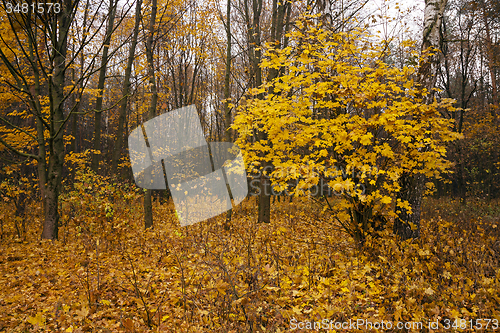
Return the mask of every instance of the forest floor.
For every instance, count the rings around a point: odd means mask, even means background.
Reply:
[[[256,223],[255,198],[248,198],[234,211],[230,228],[225,227],[225,215],[181,229],[171,203],[154,203],[154,230],[143,231],[141,193],[125,190],[119,196],[109,188],[95,192],[86,185],[64,196],[59,241],[40,241],[41,225],[41,205],[30,206],[24,229],[20,220],[11,216],[9,202],[1,203],[2,231],[0,262],[0,332],[269,332],[306,331],[316,328],[320,331],[387,332],[462,332],[491,331],[500,326],[500,231],[500,207],[498,202],[471,202],[465,207],[448,198],[426,199],[420,239],[400,243],[388,232],[384,237],[369,240],[362,250],[353,245],[351,238],[308,200],[273,204],[272,222],[268,224]]]

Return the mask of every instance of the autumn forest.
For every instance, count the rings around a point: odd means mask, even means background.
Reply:
[[[394,0],[58,0],[51,2],[2,0],[0,7],[0,332],[450,332],[492,332],[500,329],[500,91],[500,2],[496,0],[425,0],[401,2]]]

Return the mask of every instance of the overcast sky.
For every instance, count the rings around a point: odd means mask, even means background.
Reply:
[[[385,22],[383,25],[378,17],[378,22],[374,24],[371,21],[373,32],[380,31],[382,35],[394,36],[395,34],[400,36],[403,31],[406,38],[410,37],[420,39],[424,13],[425,1],[421,0],[371,0],[368,5],[369,12],[373,13],[375,15],[384,14],[393,18],[393,22]]]

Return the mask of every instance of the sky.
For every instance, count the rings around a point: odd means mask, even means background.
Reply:
[[[405,37],[415,38],[419,40],[421,35],[425,3],[425,0],[371,0],[368,4],[368,10],[376,16],[380,15],[392,17],[392,22],[384,22],[377,16],[377,23],[372,23],[374,32],[380,31],[382,35],[394,36],[394,34],[401,36],[401,33],[404,33]]]

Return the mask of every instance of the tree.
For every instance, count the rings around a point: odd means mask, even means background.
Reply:
[[[448,15],[442,20],[442,35],[443,40],[440,44],[440,48],[443,58],[440,66],[438,66],[439,80],[437,85],[443,90],[443,95],[457,100],[457,112],[444,114],[445,116],[454,119],[455,123],[454,130],[459,133],[463,133],[464,115],[477,89],[477,85],[478,79],[474,79],[474,67],[478,66],[476,64],[478,45],[473,41],[480,37],[475,22],[477,17],[469,8],[467,3],[459,2],[455,4],[448,4]],[[464,146],[464,140],[454,142],[450,150],[450,159],[456,161],[455,170],[455,175],[453,176],[453,195],[459,195],[461,203],[465,205],[467,196],[465,175]]]
[[[66,60],[68,35],[78,2],[67,0],[61,3],[53,12],[42,16],[36,16],[30,13],[13,15],[5,14],[3,19],[7,21],[13,35],[9,39],[17,44],[14,48],[6,39],[5,33],[2,33],[2,44],[0,48],[0,56],[4,66],[9,70],[10,80],[5,81],[19,98],[29,104],[31,114],[36,117],[36,137],[29,133],[30,138],[38,142],[38,153],[34,154],[16,148],[4,138],[0,136],[0,142],[9,149],[22,156],[37,160],[41,193],[44,205],[45,219],[41,238],[50,239],[56,239],[58,235],[58,198],[60,187],[64,157],[63,128],[66,121],[64,111],[65,91],[65,75],[67,68]],[[48,102],[41,100],[42,84],[46,84],[49,98]],[[4,123],[14,127],[10,121],[3,119]],[[17,54],[23,58],[23,62],[18,61]],[[44,131],[49,132],[46,137]],[[41,36],[46,36],[45,41]],[[19,52],[14,49],[18,48]]]
[[[263,155],[274,167],[271,176],[274,191],[288,191],[290,183],[295,183],[295,189],[288,194],[323,196],[325,207],[355,240],[361,245],[374,226],[374,216],[383,215],[394,216],[389,207],[393,204],[399,210],[409,208],[409,201],[396,198],[400,187],[398,182],[401,174],[423,174],[429,177],[438,177],[450,164],[445,160],[446,142],[456,139],[458,135],[451,130],[452,122],[440,116],[439,108],[453,110],[451,99],[427,104],[424,99],[426,91],[413,81],[416,71],[414,67],[395,68],[384,62],[387,50],[371,42],[371,37],[361,29],[339,33],[324,29],[314,16],[305,16],[295,23],[297,29],[289,34],[289,46],[282,49],[270,48],[261,66],[265,70],[287,68],[283,73],[252,91],[252,95],[240,109],[233,127],[240,134],[236,142],[242,147],[251,172],[260,167]],[[252,142],[256,130],[266,134]],[[327,199],[329,194],[337,194],[340,200]]]
[[[421,97],[426,104],[432,104],[434,99],[434,88],[436,83],[438,67],[440,60],[441,31],[440,31],[443,14],[448,0],[425,0],[424,25],[422,41],[422,59],[420,62],[416,77],[416,81],[423,89],[421,93]],[[420,229],[420,219],[422,199],[425,189],[425,173],[413,170],[409,170],[401,175],[399,182],[401,188],[398,193],[398,200],[409,203],[411,209],[403,208],[402,209],[396,208],[396,217],[394,223],[394,231],[403,239],[415,238],[419,237]],[[418,120],[418,115],[410,115],[408,116]],[[422,147],[423,151],[428,148]]]
[[[58,200],[60,191],[65,153],[63,136],[65,127],[76,107],[66,108],[66,102],[71,94],[75,92],[77,86],[91,75],[95,58],[88,57],[84,73],[69,87],[66,79],[68,71],[82,51],[85,46],[92,42],[96,42],[96,33],[89,33],[82,37],[80,44],[75,46],[75,51],[68,55],[68,41],[71,27],[78,12],[80,1],[64,0],[53,5],[50,10],[46,7],[43,13],[10,13],[2,12],[2,23],[5,28],[0,33],[0,59],[8,74],[2,81],[3,87],[11,93],[12,98],[22,104],[34,121],[27,130],[14,124],[15,115],[0,118],[3,123],[14,130],[27,136],[32,144],[36,145],[37,152],[29,151],[15,144],[4,132],[0,137],[0,143],[8,149],[21,156],[35,160],[37,164],[40,192],[44,208],[43,239],[57,239],[59,224]],[[88,26],[97,21],[94,17]]]
[[[228,142],[232,142],[231,124],[232,122],[232,108],[230,104],[230,83],[231,61],[232,60],[231,53],[231,2],[232,1],[228,0],[226,7],[226,20],[225,24],[226,34],[226,59],[225,63],[224,84],[224,128],[225,140]],[[231,220],[232,214],[232,209],[229,209],[226,214],[225,227],[227,229]],[[229,186],[227,186],[227,187],[229,191]]]
[[[124,138],[124,134],[126,123],[127,106],[129,98],[131,82],[132,67],[134,59],[138,36],[141,17],[142,0],[136,0],[135,19],[134,27],[131,39],[123,83],[122,86],[122,99],[119,106],[119,115],[117,131],[113,154],[111,173],[113,175],[117,175],[118,164],[121,155]]]
[[[157,10],[157,0],[152,0],[150,18],[148,27],[146,43],[146,53],[148,70],[149,84],[151,92],[151,99],[148,111],[148,118],[151,119],[155,117],[158,98],[156,83],[155,69],[153,55],[153,41]],[[145,229],[153,227],[152,198],[152,190],[146,189],[144,196]]]
[[[92,168],[96,174],[99,170],[99,165],[101,150],[101,121],[103,109],[102,108],[104,93],[104,88],[106,76],[106,72],[108,63],[108,55],[112,34],[114,30],[114,22],[116,13],[117,1],[110,0],[109,3],[107,19],[108,18],[104,42],[101,59],[101,63],[99,71],[99,78],[97,88],[97,95],[94,116],[94,153],[92,159]]]
[[[232,138],[230,126],[232,121],[231,117],[230,94],[230,83],[231,61],[231,2],[232,1],[228,0],[227,3],[226,22],[225,26],[226,30],[226,37],[227,41],[226,52],[226,62],[224,78],[224,128],[225,138],[227,142],[231,142]]]
[[[244,16],[247,27],[248,55],[250,66],[252,70],[251,80],[253,88],[262,86],[263,74],[260,66],[262,59],[262,34],[261,27],[264,5],[264,1],[260,0],[253,0],[251,10],[247,0],[243,1],[244,9]],[[283,40],[290,25],[290,20],[292,8],[292,3],[289,1],[281,1],[273,0],[271,8],[270,43],[279,48],[287,44]],[[270,197],[270,185],[269,175],[266,174],[267,170],[273,167],[269,160],[262,156],[262,162],[260,176],[260,189],[259,198],[258,221],[270,223],[270,208],[271,204]],[[256,130],[255,134],[256,140],[266,140],[266,132]],[[271,69],[269,73],[269,80],[275,79],[281,69]]]
[[[497,89],[496,74],[495,67],[496,69],[495,57],[491,35],[490,24],[488,20],[489,16],[487,13],[486,2],[485,0],[479,0],[480,5],[482,14],[482,18],[484,22],[485,34],[485,39],[488,68],[489,68],[490,76],[492,91],[492,101],[491,105],[490,112],[494,115],[499,106],[498,93]]]

